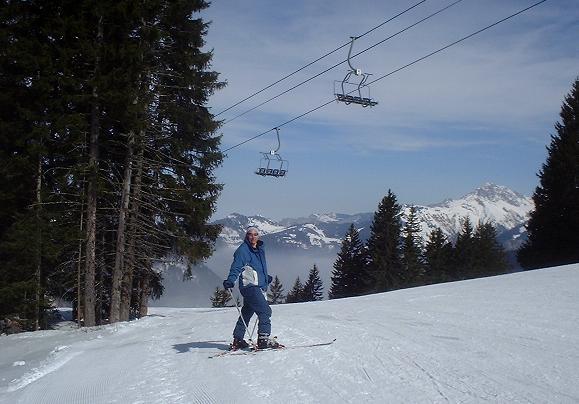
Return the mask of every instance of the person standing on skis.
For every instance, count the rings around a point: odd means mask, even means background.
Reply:
[[[234,256],[227,279],[223,281],[223,287],[230,291],[234,286],[236,279],[243,299],[243,306],[233,332],[233,341],[231,349],[246,349],[249,345],[244,339],[246,326],[255,312],[259,320],[258,327],[258,335],[257,346],[259,350],[276,345],[270,340],[271,328],[271,317],[272,311],[266,299],[266,291],[273,278],[268,274],[264,247],[262,242],[259,238],[259,231],[255,226],[251,226],[247,229],[244,241],[235,251]]]

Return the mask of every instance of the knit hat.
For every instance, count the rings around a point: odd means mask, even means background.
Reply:
[[[247,228],[246,233],[247,234],[251,232],[256,232],[258,234],[260,233],[258,228],[256,226],[252,225]]]

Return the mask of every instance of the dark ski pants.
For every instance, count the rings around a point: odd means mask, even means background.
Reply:
[[[241,310],[241,316],[239,317],[233,332],[234,338],[243,339],[245,334],[245,326],[243,320],[249,327],[249,322],[254,313],[258,315],[258,334],[265,334],[270,335],[271,331],[271,323],[270,319],[272,311],[262,291],[259,287],[248,287],[241,290],[241,293],[243,297],[243,306]]]

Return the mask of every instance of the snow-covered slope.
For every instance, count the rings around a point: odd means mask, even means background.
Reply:
[[[133,403],[313,403],[476,403],[483,402],[512,403],[579,403],[577,372],[579,364],[579,263],[568,266],[461,282],[434,285],[356,298],[278,306],[274,306],[273,329],[281,341],[291,346],[337,338],[333,346],[291,349],[209,359],[211,355],[226,349],[237,313],[235,308],[215,309],[181,309],[155,308],[150,316],[134,322],[80,330],[35,332],[0,337],[0,402],[8,404]]]

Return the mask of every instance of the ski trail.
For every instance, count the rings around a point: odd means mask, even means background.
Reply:
[[[273,328],[280,341],[288,347],[338,338],[331,346],[281,350],[212,360],[207,356],[227,345],[237,315],[236,310],[156,309],[161,314],[114,326],[103,327],[96,332],[63,332],[0,337],[0,404],[169,404],[250,402],[256,404],[276,402],[323,403],[379,403],[388,402],[463,403],[494,402],[520,404],[531,402],[579,403],[579,390],[576,378],[579,349],[577,287],[579,283],[579,265],[571,273],[567,267],[560,284],[550,285],[546,280],[557,277],[558,272],[536,272],[490,279],[392,292],[382,295],[276,307]],[[439,297],[442,290],[453,298]],[[26,366],[12,366],[21,359]]]
[[[12,381],[13,384],[6,389],[7,392],[15,392],[58,370],[75,357],[83,352],[73,352],[63,355],[52,355],[53,357],[48,359],[39,367],[32,370],[19,379]]]
[[[371,377],[365,367],[363,367],[361,368],[369,382],[374,382],[373,378]]]
[[[421,370],[431,381],[438,393],[446,402],[450,402],[450,401],[446,395],[442,392],[439,381],[428,371],[414,360],[410,359],[414,366]]]

